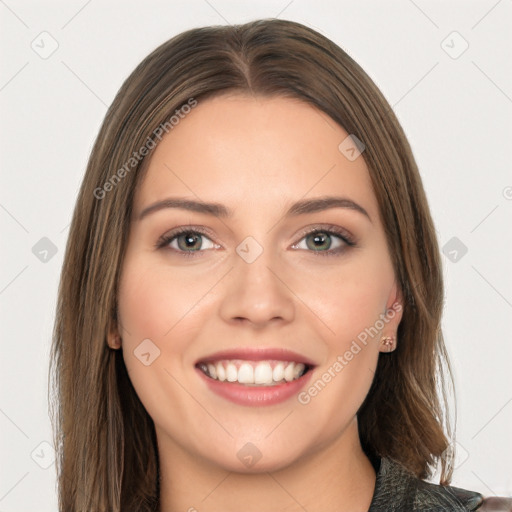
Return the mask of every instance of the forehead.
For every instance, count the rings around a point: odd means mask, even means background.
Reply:
[[[258,207],[261,213],[305,197],[340,194],[363,203],[370,214],[376,215],[378,210],[367,167],[362,156],[350,161],[338,148],[349,134],[325,113],[306,103],[296,99],[280,97],[265,98],[242,95],[224,95],[201,101],[167,134],[153,151],[146,174],[136,192],[134,210],[138,212],[149,203],[175,195],[225,203],[237,211]]]

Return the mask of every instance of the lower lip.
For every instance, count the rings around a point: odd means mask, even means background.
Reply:
[[[242,384],[216,380],[205,375],[200,369],[196,368],[196,370],[205,381],[209,388],[211,390],[218,395],[238,405],[253,406],[263,406],[277,404],[285,401],[298,394],[311,378],[312,369],[298,379],[282,384],[271,386],[247,386]]]

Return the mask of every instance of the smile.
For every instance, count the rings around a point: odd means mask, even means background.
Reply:
[[[222,398],[238,405],[249,406],[268,406],[289,400],[297,395],[310,379],[314,369],[317,365],[314,361],[298,353],[282,348],[258,348],[243,347],[217,352],[204,357],[196,361],[195,370],[209,391]]]
[[[296,380],[303,376],[310,369],[309,365],[297,362],[276,360],[257,361],[235,360],[226,360],[207,362],[209,363],[201,362],[197,366],[204,374],[210,378],[221,382],[236,383],[243,384],[249,386],[275,386]]]

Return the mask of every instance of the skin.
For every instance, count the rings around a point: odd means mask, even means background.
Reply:
[[[368,393],[379,357],[387,357],[380,337],[395,335],[402,315],[398,312],[307,405],[298,402],[297,395],[279,404],[262,407],[239,406],[211,392],[193,366],[199,359],[214,352],[243,346],[288,348],[313,360],[316,364],[310,383],[316,382],[350,346],[353,341],[401,299],[367,167],[362,157],[349,161],[337,147],[349,135],[328,116],[305,102],[287,98],[264,98],[235,94],[212,98],[199,103],[161,142],[153,152],[147,174],[136,191],[130,234],[121,277],[118,312],[121,330],[112,332],[108,342],[113,346],[115,334],[121,336],[124,360],[136,392],[155,424],[162,480],[160,498],[163,512],[230,510],[263,511],[367,511],[374,493],[375,471],[360,446],[356,413]],[[163,208],[139,219],[140,213],[151,204],[172,197],[221,203],[233,211],[232,219],[175,208]],[[283,215],[293,202],[331,195],[344,196],[364,208],[370,217],[350,208],[335,208],[289,217]],[[154,248],[160,237],[178,226],[206,227],[210,233],[197,242],[194,257],[186,257],[176,238],[170,247]],[[319,250],[302,230],[330,224],[349,232],[356,244],[353,248],[332,234],[331,247],[345,247],[339,254],[323,255],[329,240]],[[235,250],[250,235],[264,250],[254,262],[248,264]],[[146,367],[133,352],[147,338],[160,350],[160,355]],[[236,455],[248,442],[256,446],[262,458],[247,468]]]

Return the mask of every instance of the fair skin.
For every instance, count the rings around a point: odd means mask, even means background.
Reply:
[[[161,512],[196,511],[304,511],[367,511],[374,493],[375,471],[360,447],[356,414],[370,387],[379,357],[388,357],[380,338],[395,335],[402,315],[397,312],[339,372],[332,373],[333,363],[348,350],[361,333],[401,300],[367,167],[362,156],[350,162],[337,147],[349,135],[324,113],[296,99],[251,97],[235,94],[212,98],[199,103],[159,144],[152,154],[147,174],[136,190],[131,228],[121,276],[118,315],[124,360],[135,390],[155,424],[161,473]],[[248,348],[288,349],[314,363],[305,386],[284,400],[267,405],[235,403],[213,391],[195,363],[217,351]],[[139,218],[142,211],[156,202],[175,198],[220,203],[233,212],[226,217],[179,208],[160,208]],[[354,207],[336,207],[295,215],[284,215],[294,202],[335,195],[356,203],[366,214]],[[185,233],[157,250],[158,239],[176,227],[206,228],[188,247]],[[298,394],[307,390],[331,368],[331,380],[306,403],[299,401]],[[153,354],[157,346],[161,354],[147,366],[133,353],[146,338],[152,341],[145,351]],[[350,247],[338,234],[324,234],[319,242],[304,230],[336,227],[356,245]],[[241,245],[248,252],[264,249],[250,264],[236,249],[249,236],[253,245]],[[240,453],[257,457],[256,463],[243,463]]]

